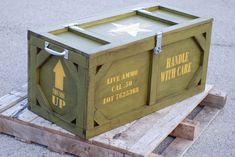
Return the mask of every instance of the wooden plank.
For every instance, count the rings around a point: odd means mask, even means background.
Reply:
[[[131,145],[130,151],[135,152],[138,154],[146,155],[153,151],[156,146],[160,144],[169,134],[169,132],[173,131],[180,122],[184,119],[185,119],[188,114],[201,102],[212,88],[212,86],[207,86],[204,92],[181,102],[179,106],[178,103],[173,106],[169,108],[169,112],[166,116],[162,117],[160,121],[154,125],[153,125],[152,129],[147,131],[144,136],[139,139],[137,143],[132,146]]]
[[[156,61],[160,60],[160,55],[153,55],[152,58],[152,70],[151,81],[150,94],[149,103],[150,105],[154,105],[156,101],[157,91],[157,83],[160,78],[155,74],[159,73],[160,69],[157,65],[158,65],[158,62]]]
[[[16,100],[14,99],[21,98],[26,98],[27,92],[27,84],[23,85],[20,89],[17,90],[14,90],[8,94],[4,96],[3,95],[0,99],[0,109],[4,107],[2,106],[7,106],[10,102],[14,102]]]
[[[183,138],[188,140],[192,140],[197,136],[199,127],[199,122],[192,120],[186,118],[186,119],[181,122],[173,131],[170,135],[176,137],[178,137]]]
[[[199,45],[204,52],[206,49],[206,40],[203,36],[202,34],[198,35],[197,35],[194,37]]]
[[[155,148],[159,144],[173,131],[180,122],[184,120],[189,113],[205,98],[210,90],[212,89],[212,85],[207,85],[205,91],[201,93],[183,101],[174,105],[159,111],[149,115],[127,125],[130,125],[119,132],[115,129],[110,132],[105,133],[95,137],[89,140],[95,143],[101,144],[105,147],[116,147],[123,150],[127,150],[130,152],[134,152],[139,155],[146,156],[150,154]],[[118,138],[113,138],[116,134],[120,134]],[[121,128],[116,128],[119,129]]]
[[[31,144],[32,142],[33,141],[29,141],[21,138],[15,137],[15,139],[21,142],[28,143],[26,144]]]
[[[115,151],[97,146],[93,145],[87,141],[81,140],[80,138],[72,136],[69,136],[55,130],[44,128],[21,121],[14,119],[1,116],[0,117],[0,131],[28,141],[30,141],[47,146],[53,150],[57,150],[60,152],[66,152],[83,157],[111,157],[109,156],[116,157],[130,157],[129,155],[125,156],[125,154]]]
[[[37,53],[37,57],[35,65],[36,63],[36,67],[40,67],[51,55],[45,51],[43,50],[42,49],[39,53],[38,55]]]
[[[194,88],[197,86],[200,81],[202,77],[202,71],[203,67],[201,66],[199,66],[199,67],[195,73],[194,74],[192,78],[189,82],[187,88],[187,89]]]
[[[166,17],[160,16],[162,15],[157,15],[155,12],[155,14],[146,10],[137,10],[137,14],[151,19],[153,20],[157,20],[168,24],[170,25],[174,25],[179,23],[178,21],[174,21],[174,19],[170,19]]]
[[[201,112],[193,119],[197,121],[200,123],[199,128],[199,133],[197,137],[192,141],[193,140],[189,140],[181,138],[176,138],[166,149],[163,153],[162,155],[165,157],[173,157],[171,156],[178,157],[182,157],[187,151],[191,146],[203,132],[210,124],[213,120],[218,114],[220,111],[220,110],[216,108],[212,108],[208,106],[205,106]]]
[[[106,37],[99,34],[99,35],[97,34],[82,28],[75,25],[73,26],[69,26],[68,28],[70,31],[75,33],[79,35],[89,39],[94,40],[102,44],[106,44],[110,43],[110,41],[109,43],[110,39]]]
[[[38,116],[32,112],[28,110],[27,106],[25,106],[29,100],[25,99],[27,96],[27,94],[28,84],[24,84],[20,89],[16,90],[14,90],[8,94],[0,98],[0,111],[1,115],[7,116],[11,117],[12,116],[18,112],[18,114],[16,118],[23,121],[28,122],[29,122],[37,118]]]
[[[98,110],[97,109],[95,113],[94,120],[100,125],[101,125],[108,122],[108,119]]]
[[[6,110],[14,105],[19,102],[21,98],[14,95],[8,94],[6,95],[2,97],[1,96],[0,103],[0,112],[2,112]]]
[[[227,98],[227,94],[223,92],[216,89],[212,89],[209,93],[207,97],[202,101],[201,105],[206,105],[212,107],[219,108],[217,109],[222,109],[226,103]]]
[[[37,118],[38,116],[32,112],[27,109],[29,108],[25,108],[22,112],[17,118],[17,119],[27,122],[29,122]]]
[[[19,102],[25,99],[27,95],[27,94],[25,90],[26,90],[27,86],[24,85],[22,88],[16,91],[12,91],[12,92],[0,98],[0,113],[5,111],[6,110],[10,108]]]
[[[206,33],[206,44],[204,53],[203,60],[201,63],[203,65],[202,78],[200,83],[203,84],[207,83],[206,82],[206,79],[208,66],[209,50],[210,50],[211,40],[212,27],[212,23],[210,23],[206,29],[205,31]]]
[[[27,99],[23,99],[25,100],[19,102],[19,103],[16,104],[12,107],[5,111],[1,113],[1,115],[9,117],[14,117],[20,114],[20,112],[26,108],[27,106]]]
[[[94,105],[95,93],[95,75],[97,68],[98,67],[95,67],[88,70],[89,81],[87,89],[88,90],[87,97],[87,104],[85,108],[85,112],[87,113],[86,117],[84,117],[84,121],[86,121],[86,128],[89,129],[90,129],[94,127],[94,117],[95,109]]]
[[[107,63],[101,66],[101,68],[97,73],[95,78],[95,82],[99,82],[102,77],[105,76],[106,72],[108,71],[112,64],[112,62],[108,63]]]
[[[54,130],[59,131],[63,133],[70,134],[68,135],[73,135],[73,136],[75,135],[71,133],[66,130],[65,130],[62,128],[49,121],[44,119],[44,118],[38,116],[38,117],[34,119],[29,123],[40,126],[44,128],[48,128]]]

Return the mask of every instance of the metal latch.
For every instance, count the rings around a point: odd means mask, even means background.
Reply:
[[[158,32],[156,36],[156,45],[154,49],[154,53],[157,54],[159,54],[162,50],[162,39],[163,33],[162,32]]]

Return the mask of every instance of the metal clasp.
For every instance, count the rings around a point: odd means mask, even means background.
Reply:
[[[154,53],[157,54],[159,54],[162,50],[162,39],[163,33],[162,32],[158,32],[156,36],[156,45],[154,49]]]

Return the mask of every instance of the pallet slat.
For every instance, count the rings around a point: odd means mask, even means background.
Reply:
[[[117,139],[113,139],[113,134],[105,133],[94,138],[91,140],[100,143],[105,144],[109,147],[116,147],[133,152],[141,156],[146,156],[150,154],[156,147],[158,145],[175,129],[178,124],[186,118],[188,114],[192,112],[192,111],[208,94],[212,87],[211,85],[207,85],[205,91],[201,93],[183,101],[160,111],[154,113],[139,120],[131,126],[130,133],[126,133],[127,131]],[[141,123],[142,127],[137,124]],[[138,130],[134,132],[131,130]],[[137,127],[134,127],[136,123]]]
[[[189,140],[181,138],[176,138],[166,149],[162,155],[165,157],[173,157],[171,156],[178,157],[182,157],[187,151],[190,147],[197,139],[203,132],[213,120],[216,117],[220,110],[216,108],[212,108],[208,106],[205,106],[201,112],[193,119],[197,121],[200,123],[198,132],[199,132],[198,136],[196,136],[194,140]]]
[[[54,130],[59,131],[63,133],[64,133],[75,136],[75,135],[67,131],[60,127],[49,121],[44,119],[44,118],[37,116],[39,117],[37,117],[33,120],[29,123],[31,123],[35,125],[41,126],[47,128]]]
[[[209,93],[207,97],[202,101],[201,105],[205,105],[218,108],[218,109],[222,109],[226,103],[227,98],[227,94],[223,92],[216,89],[212,89]]]
[[[0,113],[5,111],[13,106],[17,103],[18,103],[26,98],[26,94],[24,97],[19,97],[15,95],[9,94],[7,94],[7,95],[0,99]]]
[[[108,149],[100,147],[93,145],[87,141],[82,140],[74,137],[75,136],[66,136],[58,131],[53,130],[44,128],[21,121],[20,121],[16,119],[12,120],[11,118],[1,117],[0,120],[0,132],[3,132],[25,140],[35,142],[49,147],[53,150],[59,150],[59,152],[66,152],[83,157],[107,157],[111,156],[116,157],[121,157],[125,156],[121,153]]]
[[[192,140],[197,136],[198,132],[198,128],[200,123],[198,121],[192,120],[186,118],[186,119],[181,122],[173,131],[170,135],[176,137],[178,137],[183,138],[188,140]]]
[[[18,90],[17,91],[13,91],[10,93],[0,98],[0,113],[1,113],[10,108],[16,104],[20,102],[26,98],[27,96],[27,91],[26,93],[27,88],[27,84],[23,86]]]
[[[18,103],[17,103],[13,106],[7,110],[1,113],[1,115],[11,117],[18,116],[21,112],[22,114],[22,112],[25,108],[26,106],[27,108],[27,99],[25,99],[23,100]]]

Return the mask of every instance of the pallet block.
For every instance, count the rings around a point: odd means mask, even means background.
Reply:
[[[14,136],[15,138],[28,143],[32,142],[47,146],[51,150],[60,153],[68,153],[84,157],[172,157],[170,156],[178,157],[182,156],[206,128],[219,112],[226,102],[226,94],[215,90],[212,85],[207,85],[205,91],[201,93],[169,107],[132,122],[125,125],[102,134],[87,140],[82,139],[31,112],[27,108],[26,92],[22,90],[13,92],[1,98],[0,99],[0,132]],[[166,147],[164,151],[160,154],[155,154],[154,151],[157,146],[169,135],[176,137],[172,143]],[[185,118],[201,103],[201,111],[192,119]]]

